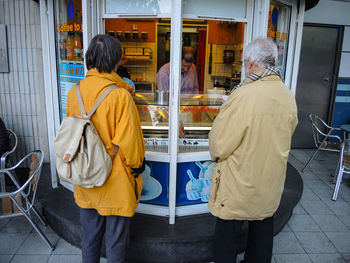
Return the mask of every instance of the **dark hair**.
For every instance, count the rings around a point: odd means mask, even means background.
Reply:
[[[121,59],[122,52],[120,43],[117,39],[105,34],[103,35],[99,34],[92,39],[85,56],[86,61],[86,65],[88,69],[96,68],[100,73],[104,72],[106,73],[110,73],[115,70],[116,66],[117,66]]]

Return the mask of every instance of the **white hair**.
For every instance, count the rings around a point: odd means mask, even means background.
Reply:
[[[260,67],[275,66],[277,59],[278,54],[276,45],[272,40],[265,38],[258,38],[253,41],[247,45],[245,49],[244,58],[245,61],[249,59],[250,57],[251,62],[257,66]]]

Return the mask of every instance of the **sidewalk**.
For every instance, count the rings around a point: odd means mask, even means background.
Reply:
[[[350,262],[350,188],[346,183],[342,184],[337,202],[330,201],[333,190],[330,174],[335,172],[337,161],[337,153],[320,153],[302,176],[304,183],[304,192],[301,200],[294,210],[292,218],[282,231],[274,239],[273,263],[341,263]],[[81,250],[72,246],[56,235],[49,227],[45,228],[38,224],[45,232],[52,243],[56,245],[56,249],[52,253],[24,218],[20,217],[9,220],[0,220],[0,263],[19,263],[23,262],[30,263],[62,263],[81,263]],[[313,150],[292,150],[289,161],[299,172],[311,154]],[[105,259],[100,259],[103,263],[108,261]]]

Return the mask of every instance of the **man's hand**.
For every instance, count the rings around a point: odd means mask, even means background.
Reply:
[[[184,127],[181,123],[179,126],[179,137],[181,138],[185,138],[185,132]]]

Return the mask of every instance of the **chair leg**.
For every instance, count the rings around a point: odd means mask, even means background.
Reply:
[[[341,168],[340,166],[339,171],[337,178],[336,184],[335,186],[333,195],[332,200],[335,201],[337,200],[338,195],[340,187],[342,181],[343,171],[344,170],[342,166]]]
[[[337,178],[337,177],[339,173],[341,158],[339,158],[338,161],[337,165],[333,178],[332,183],[335,184],[336,184]]]
[[[313,154],[307,163],[301,171],[304,172],[304,171],[309,165],[318,152],[320,148],[318,147],[317,149]]]
[[[47,223],[42,217],[39,213],[34,206],[32,206],[32,210],[39,220],[44,226],[47,226]]]
[[[27,219],[40,236],[50,248],[53,251],[55,248],[50,242],[48,239],[39,227],[35,224],[31,218],[26,212],[23,208],[23,207],[18,204],[16,199],[12,197],[11,196],[12,201],[16,204],[18,208]]]

